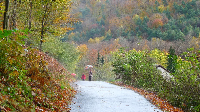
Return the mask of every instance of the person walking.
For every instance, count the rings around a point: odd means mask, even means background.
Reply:
[[[86,77],[83,72],[81,79],[84,81],[85,81]]]
[[[89,81],[93,80],[92,79],[92,71],[90,69],[89,76]]]

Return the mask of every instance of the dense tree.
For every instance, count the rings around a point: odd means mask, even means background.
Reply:
[[[6,0],[0,4],[4,4],[4,8],[3,10],[1,6],[1,12],[4,12],[2,28],[5,29],[23,29],[27,28],[31,31],[28,40],[31,40],[27,42],[34,43],[38,48],[37,43],[39,46],[41,51],[42,49],[42,44],[45,40],[45,36],[48,34],[46,33],[51,34],[57,36],[63,34],[67,31],[73,29],[69,27],[69,23],[73,23],[78,21],[70,16],[69,11],[70,13],[70,7],[72,3],[70,0],[41,0],[31,1],[23,0],[17,1],[19,0],[15,0],[9,1],[11,0]]]
[[[126,0],[122,2],[121,0],[110,0],[112,1],[101,0],[101,2],[97,1],[92,1],[86,0],[86,2],[81,2],[79,7],[75,10],[80,10],[81,15],[87,15],[85,16],[80,16],[83,21],[82,25],[82,29],[78,26],[79,30],[75,30],[84,36],[80,37],[86,41],[97,36],[105,36],[107,40],[111,39],[106,32],[111,31],[112,38],[116,38],[121,36],[126,38],[131,36],[136,36],[149,39],[153,37],[160,38],[169,41],[180,40],[184,40],[189,33],[189,26],[192,26],[192,36],[197,36],[198,28],[195,28],[199,22],[198,16],[200,15],[198,6],[196,0],[188,1],[190,0],[183,0],[179,1],[171,0],[170,1],[166,0],[154,0],[148,1],[146,0],[142,1]],[[97,27],[92,29],[89,27],[93,24],[97,24]],[[98,29],[104,28],[102,31]],[[171,32],[172,34],[166,35]],[[174,34],[179,34],[175,36]]]

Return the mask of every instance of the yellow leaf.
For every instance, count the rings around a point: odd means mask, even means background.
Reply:
[[[19,72],[16,70],[12,73],[17,76],[18,74],[19,76]]]
[[[8,62],[12,65],[13,61],[11,57],[7,58]]]
[[[17,70],[16,70],[12,72],[8,75],[15,76],[19,75],[19,74]]]

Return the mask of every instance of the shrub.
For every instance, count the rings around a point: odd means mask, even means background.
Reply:
[[[155,63],[159,65],[161,65],[166,68],[167,66],[166,62],[167,64],[167,53],[165,53],[163,52],[158,49],[154,49],[153,51],[152,49],[148,55],[151,57],[149,58],[152,58]]]
[[[44,51],[49,53],[49,55],[53,57],[63,64],[66,68],[68,70],[71,72],[74,72],[75,70],[75,64],[77,63],[79,56],[78,50],[76,50],[75,46],[72,44],[67,42],[63,42],[58,39],[60,38],[57,38],[49,36],[47,39],[48,39],[43,45]]]
[[[68,83],[65,85],[61,85],[61,80],[53,79],[47,66],[48,64],[44,59],[45,55],[39,52],[38,50],[24,47],[24,42],[23,40],[26,36],[27,32],[18,30],[18,31],[6,31],[0,32],[0,89],[0,105],[9,111],[41,111],[41,109],[45,111],[60,111],[67,110],[66,107],[69,103],[70,99],[73,96],[74,92],[69,84],[68,79],[64,81]],[[58,72],[61,74],[61,71]],[[54,65],[54,69],[56,69],[55,67]],[[67,75],[61,75],[66,76]],[[68,88],[63,88],[66,87]]]
[[[116,74],[121,76],[123,83],[124,83],[138,87],[142,88],[151,89],[155,90],[156,92],[160,88],[157,82],[158,79],[162,78],[158,73],[156,69],[157,68],[153,66],[153,62],[152,61],[148,56],[146,51],[141,51],[131,50],[127,52],[121,49],[120,51],[114,53],[114,58],[115,58],[113,63],[114,69],[114,71]]]
[[[199,77],[200,69],[200,63],[198,59],[199,57],[200,51],[196,52],[192,48],[191,50],[190,48],[188,52],[183,53],[183,56],[185,56],[185,60],[181,59],[180,57],[178,60],[176,55],[175,55],[173,50],[171,48],[171,52],[169,55],[170,58],[168,58],[171,63],[172,69],[174,73],[171,74],[174,75],[174,79],[170,81],[165,80],[157,71],[153,64],[152,58],[148,58],[151,57],[155,57],[157,56],[152,56],[152,54],[148,55],[146,51],[138,51],[134,50],[126,51],[124,49],[120,49],[120,50],[114,53],[114,58],[113,65],[115,74],[121,76],[123,83],[137,87],[149,90],[156,92],[161,97],[168,100],[172,105],[181,108],[185,111],[199,111],[200,109],[200,92],[199,94],[200,88],[200,75]],[[174,65],[177,69],[173,69]]]

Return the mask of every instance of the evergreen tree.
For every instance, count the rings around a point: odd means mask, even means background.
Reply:
[[[100,57],[100,53],[98,52],[97,60],[96,64],[97,62],[96,66],[99,67],[100,65],[100,60],[101,62]]]
[[[105,40],[110,40],[112,37],[111,31],[109,29],[106,33],[106,37]]]
[[[162,0],[162,1],[164,5],[165,6],[169,5],[168,4],[167,0]]]
[[[160,5],[158,1],[156,0],[155,3],[156,6],[159,6]]]
[[[104,62],[104,57],[102,55],[101,59],[101,63],[103,66]]]
[[[96,66],[99,67],[103,65],[104,63],[104,57],[103,56],[101,57],[99,52],[98,51],[97,61],[96,62]]]
[[[177,55],[176,57],[175,51],[172,47],[172,45],[169,50],[168,60],[167,65],[167,70],[168,70],[173,73],[175,73],[176,69],[177,59]]]
[[[168,19],[171,19],[172,18],[171,13],[168,8],[162,12],[167,16]]]

